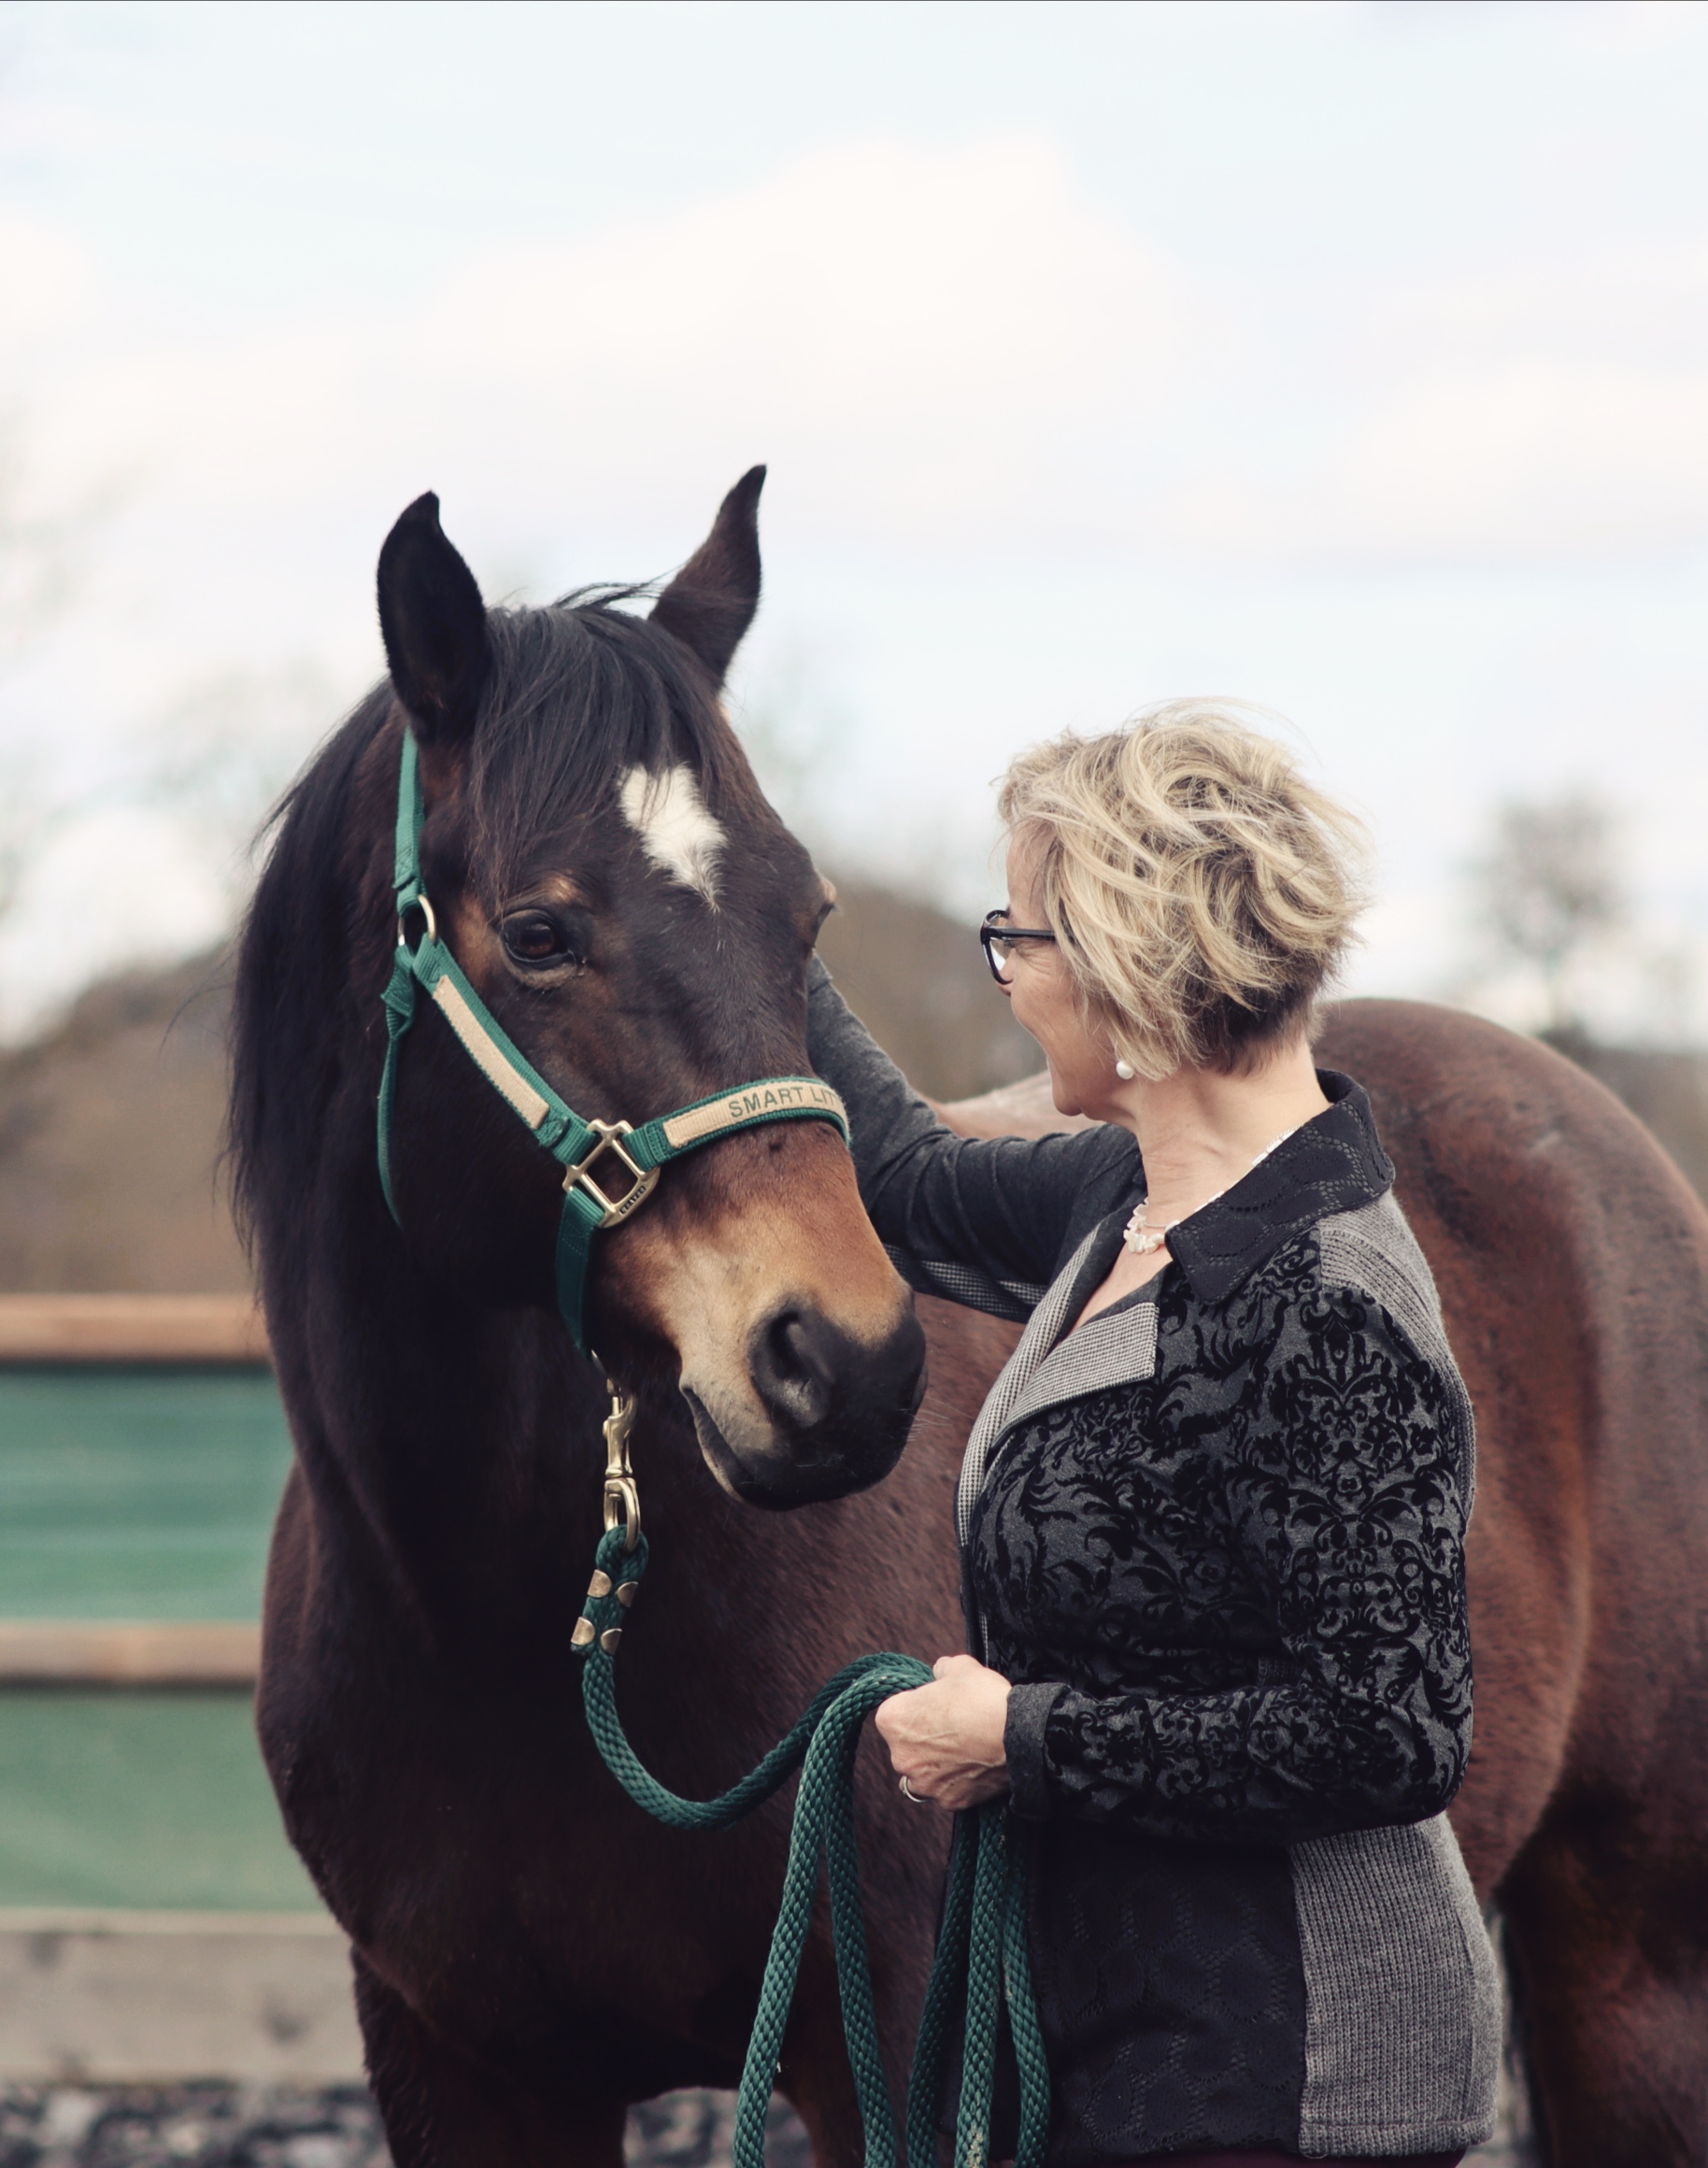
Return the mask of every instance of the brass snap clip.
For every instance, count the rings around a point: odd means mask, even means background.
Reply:
[[[638,1547],[641,1532],[641,1516],[637,1489],[630,1458],[629,1443],[633,1419],[633,1406],[613,1385],[611,1389],[612,1409],[603,1427],[607,1456],[604,1482],[604,1524],[606,1531],[623,1527],[625,1551],[632,1554]]]
[[[633,1132],[633,1124],[625,1120],[611,1124],[594,1120],[587,1124],[598,1139],[580,1161],[567,1169],[563,1182],[565,1192],[576,1187],[584,1188],[602,1211],[601,1229],[619,1224],[642,1205],[656,1187],[661,1169],[641,1167],[620,1141]],[[630,1188],[618,1199],[609,1198],[589,1171],[605,1152],[613,1155],[632,1178]]]

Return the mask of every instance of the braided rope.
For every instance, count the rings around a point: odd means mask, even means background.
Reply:
[[[604,1535],[575,1644],[585,1659],[583,1698],[591,1733],[607,1766],[634,1803],[672,1829],[725,1829],[775,1793],[798,1767],[801,1772],[783,1893],[738,2093],[733,2168],[764,2168],[764,2121],[812,1916],[821,1856],[826,1861],[845,2034],[865,2134],[865,2168],[898,2168],[897,2121],[875,2022],[853,1811],[855,1768],[863,1720],[885,1698],[930,1681],[932,1669],[915,1658],[889,1652],[861,1657],[830,1679],[789,1733],[744,1779],[712,1801],[689,1801],[660,1784],[642,1765],[627,1739],[616,1706],[614,1660],[649,1554],[643,1535],[632,1550],[620,1526]],[[964,1993],[965,2021],[954,2168],[987,2168],[998,2031],[1005,2010],[1020,2075],[1021,2109],[1016,2168],[1043,2168],[1049,2115],[1048,2079],[1025,1939],[1025,1865],[1004,1806],[993,1803],[957,1816],[944,1913],[907,2091],[906,2168],[937,2168],[936,2113],[947,2063],[950,2013]]]

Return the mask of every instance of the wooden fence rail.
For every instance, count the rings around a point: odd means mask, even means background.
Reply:
[[[253,1299],[246,1295],[0,1294],[0,1363],[108,1363],[264,1364],[270,1360],[264,1322]]]
[[[0,1619],[0,1688],[61,1686],[118,1687],[252,1688],[259,1674],[260,1629],[256,1623],[238,1621],[148,1622],[22,1619]]]

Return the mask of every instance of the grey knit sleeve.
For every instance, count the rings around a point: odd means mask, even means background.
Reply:
[[[815,1071],[836,1088],[849,1109],[855,1162],[863,1201],[899,1271],[918,1290],[1016,1320],[1028,1317],[1056,1272],[1068,1234],[1088,1213],[1107,1210],[1138,1178],[1137,1146],[1124,1130],[1100,1128],[1038,1139],[972,1140],[960,1137],[943,1124],[849,1010],[821,963],[815,960],[809,978],[808,1046]]]

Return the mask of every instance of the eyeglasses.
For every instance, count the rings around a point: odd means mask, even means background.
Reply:
[[[1057,936],[1051,931],[1018,928],[1008,925],[1006,910],[992,910],[983,920],[978,931],[978,937],[993,977],[999,985],[1006,988],[1011,984],[1014,960],[1018,945],[1026,942],[1056,943]]]

